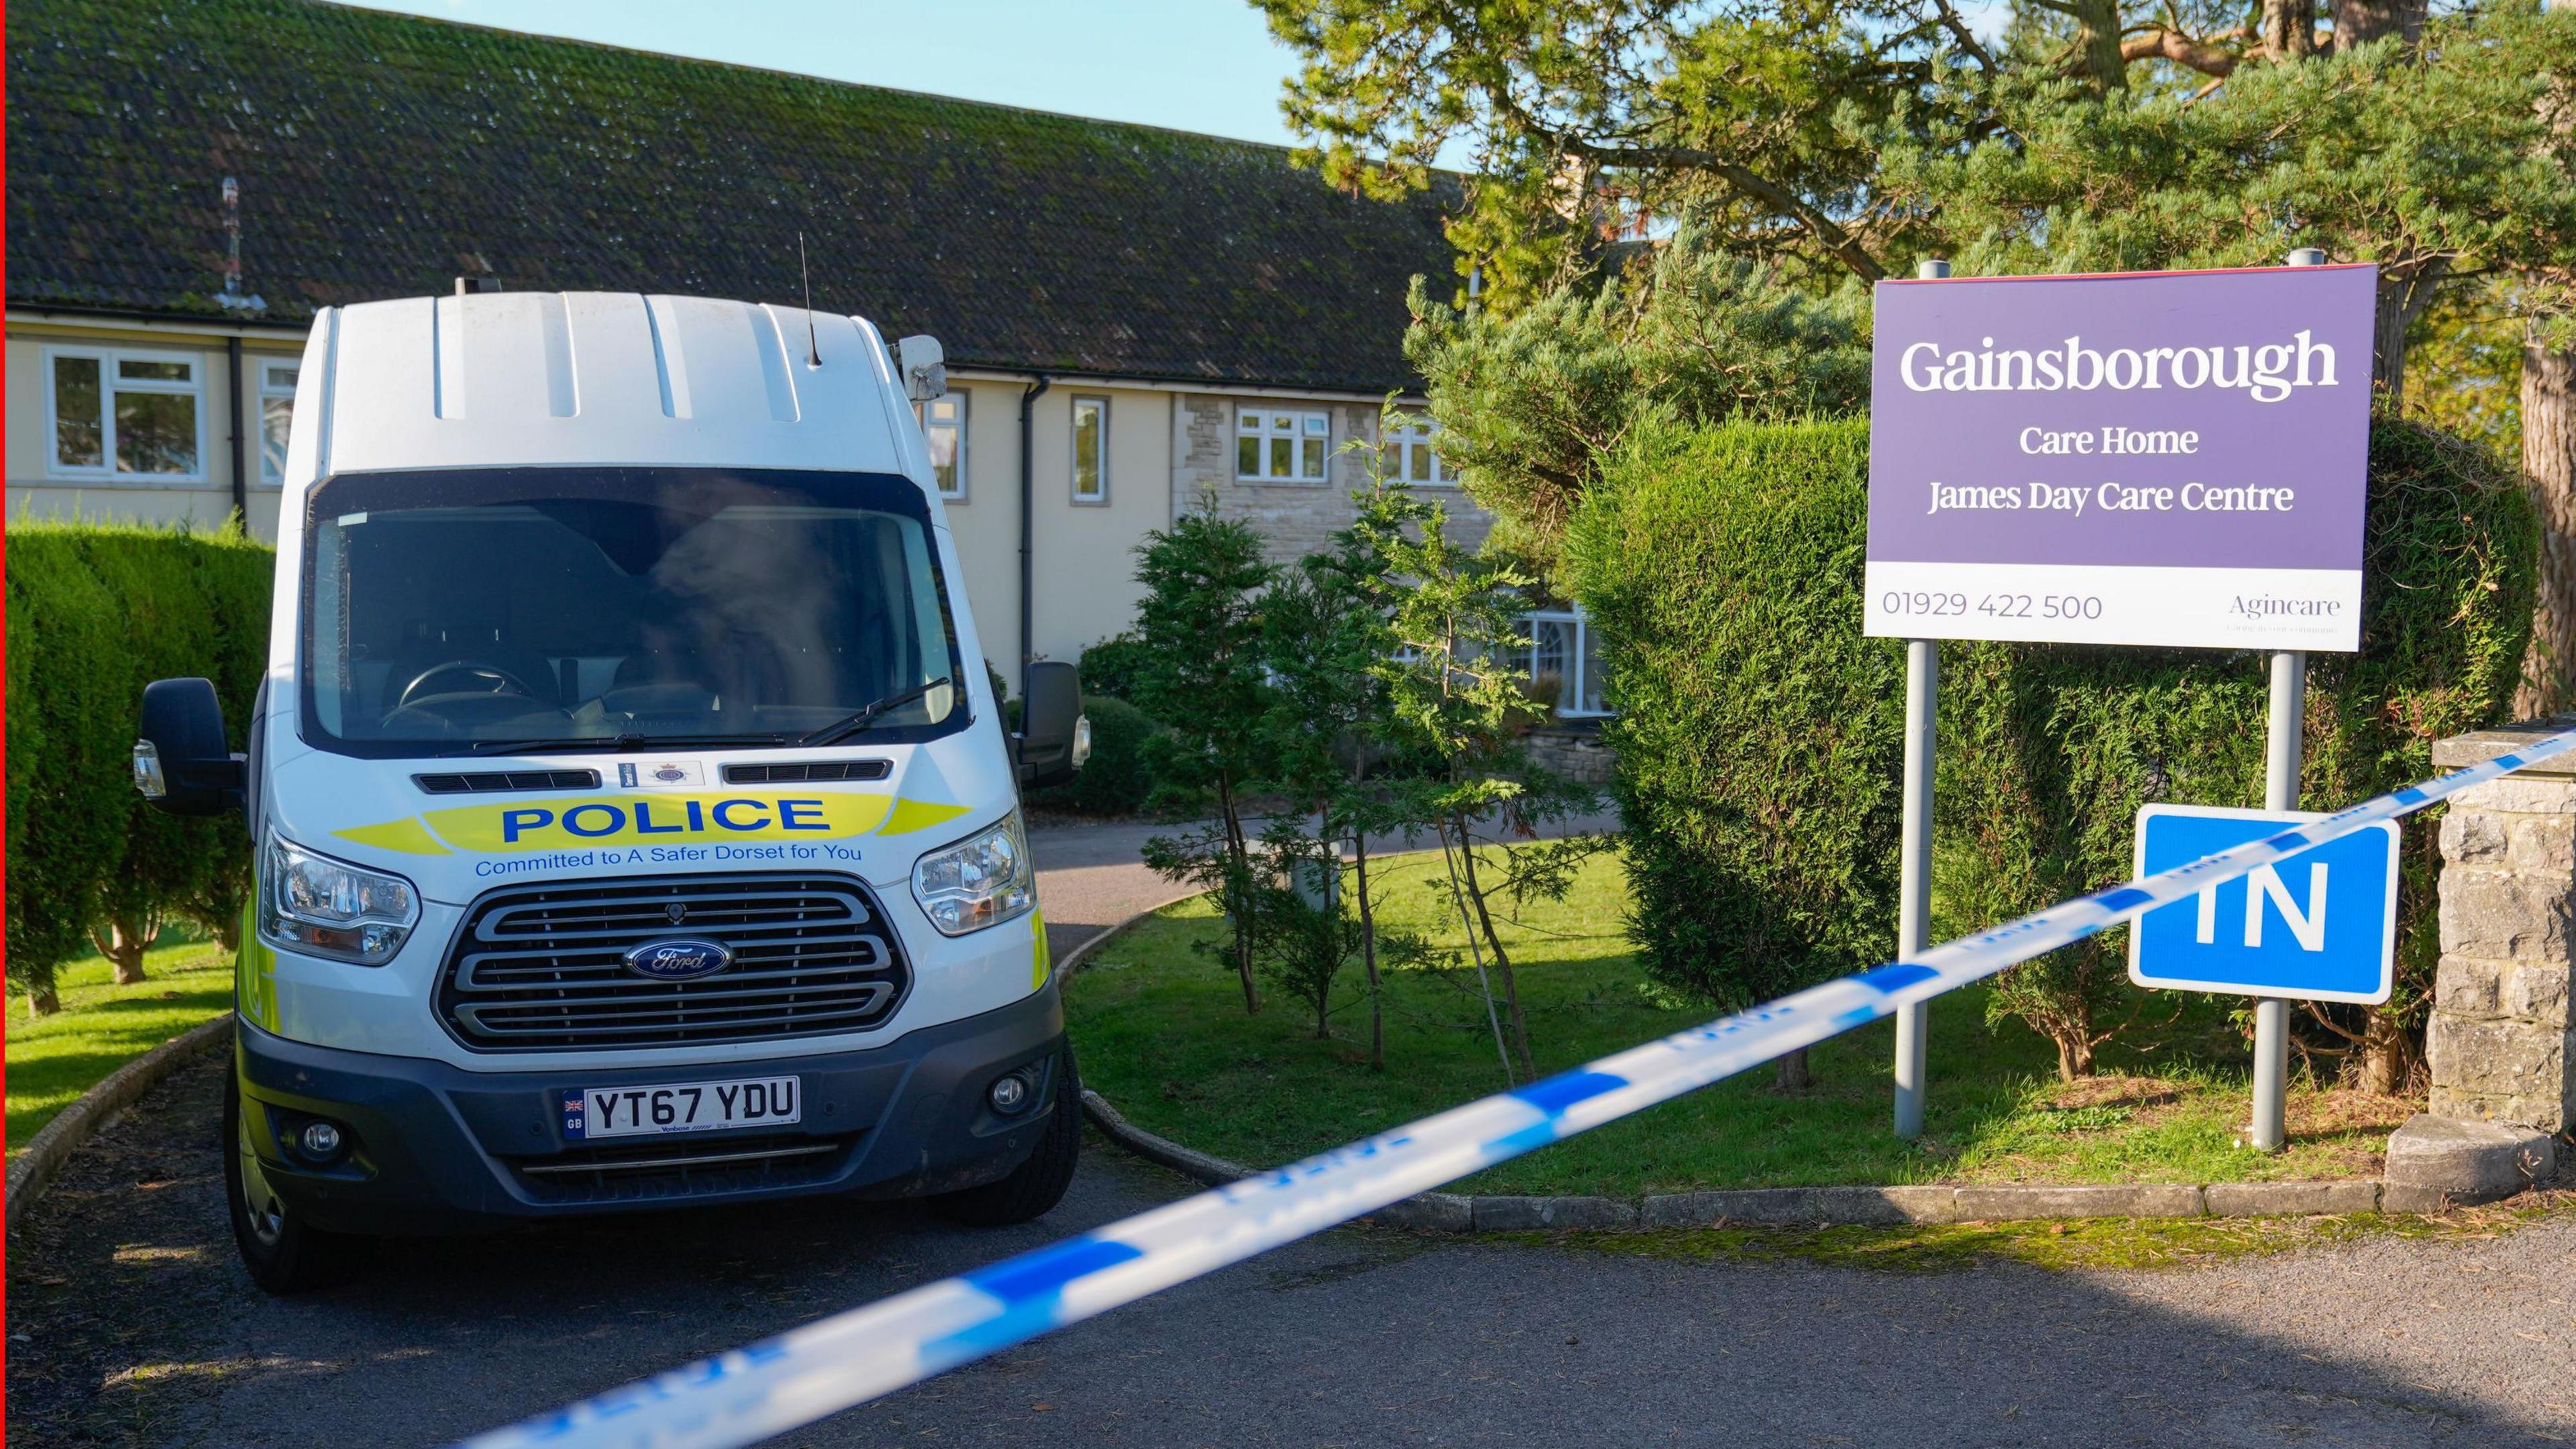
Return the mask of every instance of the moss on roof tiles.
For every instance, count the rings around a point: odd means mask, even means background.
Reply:
[[[222,316],[222,177],[242,182],[244,291],[265,299],[267,321],[302,322],[318,306],[445,291],[458,273],[490,270],[512,289],[664,290],[788,302],[799,297],[796,232],[806,232],[817,306],[866,314],[888,333],[938,334],[955,364],[1380,391],[1413,382],[1399,350],[1408,278],[1453,272],[1440,222],[1448,188],[1394,206],[1336,194],[1276,148],[297,0],[19,0],[8,24],[7,289],[11,306]]]

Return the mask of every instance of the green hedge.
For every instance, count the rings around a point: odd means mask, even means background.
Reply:
[[[1618,454],[1568,532],[1569,573],[1613,660],[1611,743],[1635,868],[1634,931],[1657,979],[1732,1006],[1883,957],[1892,949],[1903,661],[1895,642],[1860,638],[1867,425],[1854,422],[1648,430]],[[2135,810],[2146,800],[2259,806],[2267,693],[2264,658],[2254,653],[1945,643],[1938,781],[1937,932],[1954,935],[2123,878],[2131,862]],[[2411,424],[2382,420],[2373,431],[2362,653],[2311,656],[2304,801],[2332,808],[2429,774],[2432,742],[2506,716],[2528,628],[2538,539],[2530,506],[2511,478],[2479,447]],[[2068,1071],[2083,1071],[2125,996],[2124,939],[2116,934],[2009,973],[1992,1000],[2059,1042]],[[2429,992],[2437,941],[2434,830],[2410,824],[2401,900],[2400,991],[2387,1009],[2342,1024],[2399,1054]]]
[[[2262,805],[2268,689],[2265,656],[2249,653],[1956,643],[1945,645],[1937,798],[1943,857],[1937,888],[1941,933],[1956,933],[2120,880],[2130,873],[2136,808],[2152,800],[2249,807]],[[2382,419],[2372,430],[2361,653],[2310,655],[2301,803],[2333,809],[2428,776],[2435,740],[2507,719],[2529,630],[2538,548],[2537,522],[2522,489],[2483,447],[2413,424]],[[2343,1027],[2369,1036],[2374,1087],[2397,1088],[2430,995],[2438,950],[2437,829],[2421,816],[2404,826],[2396,993],[2377,1013],[2338,1012]],[[2068,1072],[2089,1069],[2090,1041],[2106,1038],[2128,993],[2123,932],[2021,967],[1998,982],[1991,1009],[2021,1016],[2057,1041]],[[2343,1047],[2328,1029],[2319,1044]]]
[[[238,749],[266,653],[274,552],[232,532],[206,533],[121,525],[22,523],[8,529],[6,636],[9,721],[6,744],[8,973],[13,986],[48,994],[56,965],[90,951],[89,928],[113,916],[183,915],[229,934],[247,877],[248,845],[237,820],[181,821],[150,811],[131,790],[130,757],[143,685],[156,678],[202,674],[215,680]]]
[[[1618,714],[1603,729],[1617,763],[1613,787],[1625,820],[1632,886],[1631,925],[1648,971],[1661,984],[1732,1010],[1883,960],[1894,940],[1903,690],[1901,653],[1860,633],[1868,435],[1863,422],[1649,428],[1616,456],[1568,529],[1567,577],[1606,642]]]
[[[1163,728],[1137,708],[1123,700],[1085,692],[1081,705],[1092,726],[1093,754],[1072,782],[1035,792],[1028,803],[1036,807],[1086,815],[1123,816],[1142,812],[1154,782],[1147,758],[1146,743]]]

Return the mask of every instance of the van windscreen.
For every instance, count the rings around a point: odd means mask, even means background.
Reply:
[[[880,712],[871,741],[931,738],[963,726],[962,669],[923,498],[909,481],[877,475],[664,468],[531,468],[341,475],[311,492],[304,554],[300,675],[303,735],[314,747],[373,757],[505,752],[513,743],[542,742],[551,749],[789,744],[895,695],[915,696]]]

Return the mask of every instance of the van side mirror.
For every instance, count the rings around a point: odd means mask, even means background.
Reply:
[[[1089,723],[1082,714],[1080,676],[1075,665],[1061,661],[1039,661],[1028,666],[1019,749],[1019,780],[1024,787],[1044,787],[1066,783],[1074,777],[1090,753]]]
[[[936,338],[926,335],[912,335],[900,339],[896,345],[897,368],[903,380],[907,398],[916,403],[925,402],[945,394],[948,390],[944,366],[944,350]]]
[[[243,806],[246,780],[245,756],[227,751],[221,706],[213,684],[203,677],[158,680],[147,685],[142,702],[140,734],[132,752],[136,790],[161,811],[179,816],[215,816]]]

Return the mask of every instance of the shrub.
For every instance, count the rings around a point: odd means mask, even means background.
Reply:
[[[266,652],[274,552],[239,535],[120,525],[32,523],[10,528],[7,632],[10,720],[7,745],[9,970],[11,982],[49,1004],[54,967],[87,949],[92,926],[113,922],[138,956],[154,922],[182,915],[230,941],[248,879],[248,844],[238,820],[182,821],[149,810],[131,790],[129,758],[143,685],[155,678],[197,674],[215,680],[235,748],[241,748]]]
[[[2133,861],[2134,812],[2148,800],[2251,807],[2263,803],[2266,656],[2241,652],[1946,643],[1936,806],[1946,855],[1939,885],[1943,935],[1976,927],[2126,878]],[[2507,715],[2531,619],[2538,532],[2528,499],[2481,447],[2415,424],[2381,418],[2372,431],[2361,653],[2310,655],[2302,803],[2333,809],[2430,775],[2432,742]],[[2397,990],[2379,1010],[2315,1009],[2310,1018],[2328,1036],[2362,1047],[2369,1086],[2399,1089],[2430,997],[2438,950],[2437,833],[2428,820],[2408,824],[2401,876]],[[2064,1073],[2082,1075],[2128,989],[2121,932],[2018,967],[1999,980],[1989,1010],[2021,1016],[2058,1043]]]
[[[1148,762],[1150,741],[1163,729],[1141,710],[1123,700],[1085,692],[1081,706],[1091,725],[1093,750],[1089,761],[1070,783],[1035,792],[1029,799],[1033,806],[1084,815],[1115,816],[1135,815],[1144,809],[1156,780]]]
[[[1131,631],[1095,643],[1081,652],[1078,666],[1085,694],[1104,696],[1135,703],[1139,681],[1151,664],[1146,645]]]
[[[1617,455],[1568,532],[1568,567],[1613,660],[1615,785],[1630,827],[1635,931],[1649,969],[1665,984],[1735,1007],[1883,958],[1892,949],[1901,756],[1901,659],[1895,643],[1860,638],[1867,428],[1855,422],[1650,429]],[[2135,810],[2149,800],[2248,807],[2261,804],[2267,669],[2260,653],[1955,642],[1944,643],[1938,774],[1938,936],[1957,935],[2123,879],[2132,865]],[[2531,506],[2507,474],[2479,447],[2413,424],[2381,419],[2372,433],[2361,653],[2311,655],[2303,785],[2306,804],[2333,808],[2426,776],[2434,740],[2496,721],[2508,710],[2529,621],[2538,538]],[[2436,831],[2420,822],[2409,828],[2401,885],[2397,993],[2385,1008],[2313,1010],[2313,1024],[2364,1049],[2373,1087],[2401,1082],[2438,958]],[[2020,1017],[2059,1045],[2064,1073],[2082,1075],[2128,999],[2123,936],[2117,932],[2018,967],[1998,979],[1991,1011]]]
[[[1770,424],[1735,422],[1709,428],[1650,427],[1607,461],[1604,480],[1572,518],[1566,541],[1566,573],[1606,643],[1615,716],[1603,729],[1616,763],[1613,789],[1626,822],[1632,896],[1630,927],[1650,976],[1665,986],[1734,1010],[1883,960],[1893,943],[1900,815],[1902,656],[1897,644],[1860,635],[1868,434],[1865,422]]]

